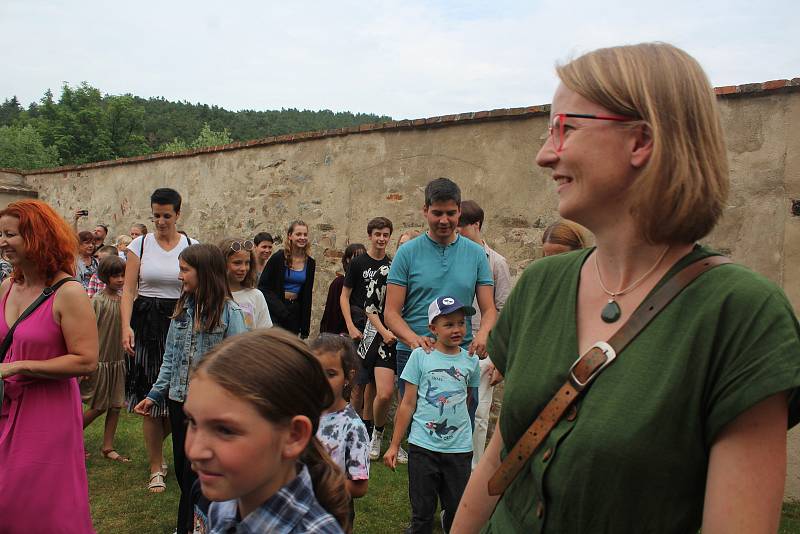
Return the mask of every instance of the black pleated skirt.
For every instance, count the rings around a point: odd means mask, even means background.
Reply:
[[[177,299],[171,299],[139,296],[134,302],[131,319],[131,326],[134,332],[135,355],[128,358],[128,371],[126,377],[126,395],[128,403],[128,410],[132,411],[135,406],[146,397],[157,378],[162,363],[167,335]],[[168,412],[165,403],[164,407],[154,406],[151,411],[151,417],[168,417]]]

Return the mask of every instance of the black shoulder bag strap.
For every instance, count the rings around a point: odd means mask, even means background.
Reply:
[[[18,325],[29,316],[44,302],[51,296],[65,283],[69,281],[78,281],[72,277],[67,277],[60,280],[51,286],[45,287],[35,301],[28,306],[11,327],[0,345],[0,363],[4,362],[13,339],[13,334]],[[3,385],[2,378],[0,375],[0,404],[2,403],[3,391]]]

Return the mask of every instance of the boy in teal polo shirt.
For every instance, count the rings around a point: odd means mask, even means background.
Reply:
[[[396,415],[392,442],[384,456],[384,463],[394,470],[401,441],[410,423],[408,472],[412,519],[411,526],[406,532],[412,534],[431,532],[438,497],[442,507],[444,531],[448,532],[458,505],[471,473],[472,449],[472,429],[467,406],[468,398],[474,398],[481,379],[478,358],[460,347],[467,332],[466,316],[475,315],[475,309],[461,303],[455,296],[438,297],[430,303],[427,314],[430,330],[437,339],[429,355],[420,346],[413,351],[401,377],[407,384],[408,395],[404,396]]]

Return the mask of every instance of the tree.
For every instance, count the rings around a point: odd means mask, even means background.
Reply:
[[[151,151],[143,134],[144,114],[144,108],[136,104],[134,97],[129,94],[120,96],[105,96],[106,118],[111,140],[111,147],[116,157],[127,157],[144,154]]]
[[[209,146],[214,146],[228,144],[233,142],[230,136],[227,128],[225,128],[221,131],[215,131],[211,129],[208,123],[205,122],[197,138],[191,143],[191,148],[199,148]]]
[[[22,126],[0,126],[0,167],[12,168],[23,170],[59,166],[58,150],[53,146],[45,147],[40,136],[34,127],[30,125]]]
[[[221,131],[215,131],[211,129],[208,123],[204,123],[197,137],[189,144],[182,140],[176,137],[172,141],[162,144],[157,151],[162,152],[176,152],[191,149],[200,148],[208,146],[214,146],[228,144],[233,142],[226,127]]]
[[[0,106],[0,126],[11,125],[16,122],[23,110],[16,96],[12,96],[12,99],[6,99]]]
[[[186,101],[172,102],[162,97],[145,99],[131,95],[108,95],[84,82],[77,86],[63,85],[57,102],[49,88],[40,100],[24,110],[16,97],[7,98],[0,105],[0,126],[32,126],[36,131],[44,147],[55,147],[61,164],[68,165],[140,155],[155,151],[177,151],[303,131],[322,130],[390,120],[390,117],[343,112],[299,110],[294,108],[262,111],[246,110],[233,112],[214,105],[194,104]]]

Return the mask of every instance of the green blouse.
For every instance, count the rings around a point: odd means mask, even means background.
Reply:
[[[706,474],[711,446],[722,428],[754,404],[778,392],[790,390],[789,428],[800,419],[800,326],[783,292],[768,280],[739,265],[728,264],[705,273],[673,300],[597,379],[577,403],[577,417],[560,421],[503,495],[484,533],[679,533],[696,532],[701,524]],[[580,268],[593,249],[541,259],[528,267],[512,292],[490,338],[489,349],[493,362],[505,377],[505,394],[500,420],[505,455],[564,381],[570,366],[578,356],[576,333],[576,305]],[[659,285],[692,260],[715,254],[699,245],[666,274]]]

